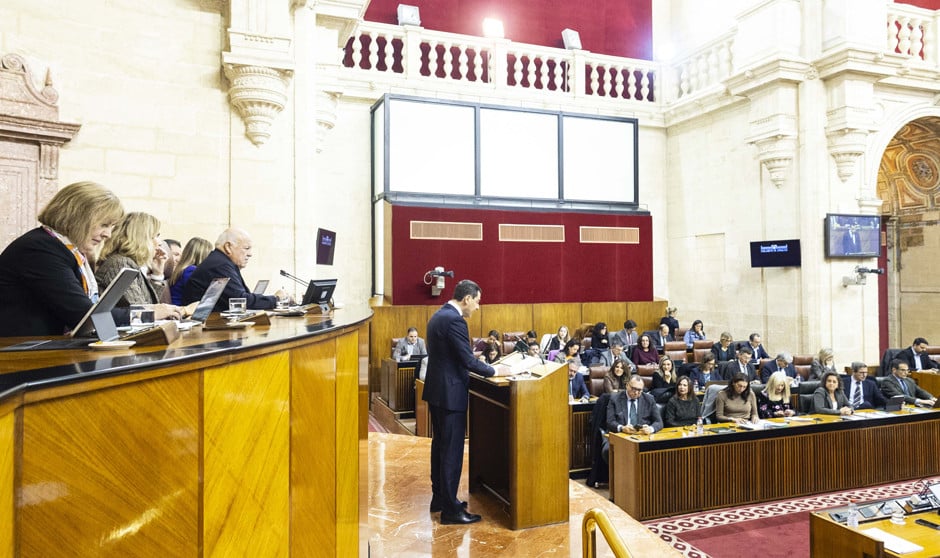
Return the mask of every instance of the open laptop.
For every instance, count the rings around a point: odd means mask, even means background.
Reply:
[[[215,307],[229,281],[227,277],[214,278],[210,283],[191,316],[179,322],[180,329],[184,331],[190,329],[193,325],[204,324]]]
[[[259,280],[255,285],[252,291],[253,294],[260,294],[258,295],[264,294],[270,282],[269,280]]]
[[[92,305],[75,327],[67,335],[74,339],[58,340],[40,340],[24,342],[4,348],[5,351],[31,350],[47,350],[80,348],[88,345],[92,340],[97,339],[101,341],[112,341],[119,338],[119,332],[112,316],[111,311],[131,284],[140,274],[139,269],[123,268],[101,294],[97,302]]]
[[[885,411],[900,411],[904,403],[904,395],[896,395],[887,400],[885,407]]]

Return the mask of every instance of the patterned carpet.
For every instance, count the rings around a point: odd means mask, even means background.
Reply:
[[[923,484],[920,480],[834,493],[830,493],[736,508],[667,518],[644,523],[648,528],[689,558],[722,558],[726,556],[740,556],[741,548],[726,554],[709,554],[683,539],[699,540],[706,534],[697,532],[725,526],[733,527],[729,529],[715,529],[709,533],[719,537],[731,536],[747,542],[751,551],[779,547],[780,530],[784,529],[806,538],[805,550],[784,545],[784,556],[795,558],[809,556],[808,531],[808,512],[833,507],[847,505],[850,499],[866,501],[907,496],[919,492]],[[751,537],[742,536],[746,532],[753,533]],[[938,477],[930,481],[940,481]],[[762,552],[761,556],[769,556]]]

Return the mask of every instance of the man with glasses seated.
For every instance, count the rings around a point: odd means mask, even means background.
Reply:
[[[642,377],[636,374],[630,377],[626,390],[612,394],[607,409],[607,427],[610,434],[621,432],[629,434],[641,434],[650,435],[664,427],[660,412],[652,395],[643,391],[644,385]],[[602,457],[607,463],[609,451],[609,441],[605,437],[602,448]]]
[[[905,403],[924,406],[932,406],[936,403],[936,398],[928,392],[919,387],[913,380],[909,378],[910,369],[908,363],[901,359],[896,358],[891,361],[891,367],[892,375],[885,379],[881,384],[881,388],[886,400],[898,395],[903,395]]]
[[[868,409],[881,408],[885,406],[886,401],[881,391],[874,380],[868,376],[868,369],[866,364],[862,362],[857,361],[851,363],[852,374],[843,379],[844,385],[843,389],[853,409]]]

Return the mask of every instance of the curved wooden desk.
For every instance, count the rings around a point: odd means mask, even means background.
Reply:
[[[239,330],[186,333],[172,345],[107,352],[81,351],[2,352],[0,358],[0,556],[354,556],[359,554],[361,525],[366,525],[367,382],[370,308],[339,309],[332,317],[273,318],[270,326]],[[0,339],[0,347],[22,339]]]

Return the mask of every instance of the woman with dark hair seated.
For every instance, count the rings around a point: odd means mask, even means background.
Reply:
[[[688,349],[693,348],[694,342],[701,340],[706,340],[706,335],[703,328],[703,322],[697,319],[692,324],[691,328],[684,334],[684,341]]]
[[[581,345],[577,340],[571,339],[565,344],[563,349],[557,353],[554,360],[559,363],[568,363],[569,367],[580,368],[581,362],[579,354]]]
[[[667,401],[664,411],[664,424],[667,426],[687,426],[695,424],[700,416],[700,408],[698,400],[692,388],[692,383],[688,376],[680,376],[676,382],[675,394]]]
[[[640,336],[638,343],[634,348],[632,356],[633,362],[638,366],[648,364],[659,364],[659,354],[653,345],[651,339],[648,335],[644,334]]]
[[[670,399],[675,392],[677,377],[674,367],[674,363],[670,357],[665,355],[660,358],[659,365],[659,369],[652,375],[652,383],[650,392],[654,397],[658,403],[664,403]]]
[[[591,338],[591,349],[602,351],[609,350],[609,341],[606,323],[602,322],[598,322],[595,326]]]
[[[660,325],[664,324],[668,326],[669,330],[669,335],[674,337],[676,329],[680,327],[679,323],[675,316],[677,312],[677,308],[673,307],[667,307],[665,316],[661,318]]]
[[[517,339],[514,350],[518,352],[527,353],[529,352],[529,348],[532,343],[538,343],[538,339],[537,334],[534,330],[529,330],[524,337]]]
[[[718,393],[716,400],[716,417],[719,422],[731,422],[738,423],[755,422],[759,421],[756,398],[746,376],[740,373],[735,373],[724,390]]]
[[[815,413],[838,415],[849,415],[853,414],[853,409],[846,396],[843,389],[843,384],[838,374],[834,372],[824,372],[820,385],[815,391],[813,395],[813,401]]]
[[[777,371],[769,376],[765,389],[757,396],[758,406],[758,413],[761,419],[781,417],[789,417],[795,414],[790,405],[790,379],[784,371]]]
[[[498,345],[494,343],[487,343],[484,349],[479,358],[484,362],[488,364],[493,364],[497,362],[501,357]]]
[[[613,363],[607,372],[604,379],[604,393],[613,393],[625,390],[627,379],[625,364],[623,360],[617,359]]]

